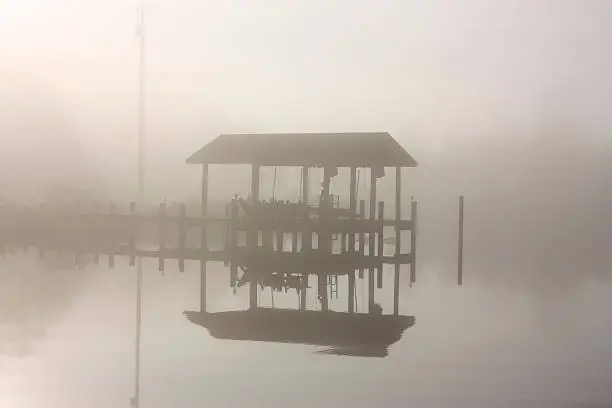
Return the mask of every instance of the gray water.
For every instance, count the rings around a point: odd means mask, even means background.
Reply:
[[[593,280],[577,286],[558,296],[542,296],[539,292],[470,282],[460,289],[448,284],[450,272],[421,264],[418,284],[410,288],[404,279],[400,312],[416,316],[416,324],[405,331],[403,339],[391,347],[387,358],[379,359],[319,355],[311,346],[217,340],[210,337],[205,329],[190,323],[181,313],[185,310],[197,310],[199,303],[199,273],[197,264],[187,264],[187,272],[180,274],[169,260],[165,276],[157,271],[157,262],[145,261],[142,339],[141,408],[191,407],[297,407],[327,406],[468,407],[608,406],[612,405],[612,286]],[[60,264],[43,266],[34,256],[12,255],[0,262],[5,291],[0,346],[0,408],[128,407],[134,381],[135,270],[118,258],[115,270],[93,265],[77,271]],[[209,269],[216,281],[209,286],[209,306],[211,310],[246,308],[246,288],[233,296],[225,269],[220,265]],[[275,294],[276,305],[295,306],[295,293]],[[345,299],[332,300],[329,307],[341,310],[345,305]],[[270,304],[269,292],[262,292],[261,305]],[[363,304],[362,286],[358,283],[358,308]],[[340,298],[345,297],[346,284],[341,278]],[[386,312],[391,306],[382,301]],[[388,284],[382,292],[392,290]]]

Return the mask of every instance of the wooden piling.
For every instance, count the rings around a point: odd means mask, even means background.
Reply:
[[[230,205],[229,236],[230,236],[229,243],[230,278],[230,286],[235,289],[238,279],[238,272],[236,258],[237,239],[238,233],[236,222],[238,218],[238,203],[234,198]]]
[[[396,220],[395,233],[395,257],[396,257],[394,265],[394,285],[393,287],[394,291],[393,295],[394,309],[394,315],[399,315],[399,297],[400,275],[400,269],[401,265],[399,261],[399,257],[401,253],[401,231],[400,227],[401,217],[401,166],[396,166],[395,207],[395,216]]]
[[[136,204],[133,200],[130,204],[130,223],[131,229],[130,234],[129,257],[130,255],[129,264],[132,268],[135,264],[136,258],[136,245],[137,225]]]
[[[330,211],[332,207],[330,197],[330,186],[331,176],[329,168],[324,168],[324,177],[321,195],[321,201],[320,216],[321,225],[323,230],[318,233],[318,251],[332,252],[332,248],[331,235],[327,229],[327,224],[326,223],[329,219]],[[328,311],[327,275],[329,271],[324,272],[320,271],[318,275],[318,294],[321,305],[321,310],[324,312]]]
[[[356,167],[350,167],[350,197],[349,201],[350,219],[351,224],[354,225],[356,221]],[[348,278],[348,313],[354,313],[355,287],[355,269],[349,271]],[[348,236],[348,250],[353,256],[355,253],[355,234],[351,232]]]
[[[200,312],[205,313],[207,304],[207,259],[208,255],[207,234],[207,226],[208,183],[209,164],[205,163],[202,167],[202,179],[201,202],[201,237],[200,244],[201,248],[200,250],[201,254],[200,267]]]
[[[162,201],[160,204],[159,229],[159,241],[160,239],[158,264],[159,270],[163,272],[165,269],[165,241],[166,219],[166,202]]]
[[[304,214],[306,221],[310,219],[308,203],[309,201],[309,166],[302,166],[302,200],[307,210]],[[312,247],[312,236],[309,221],[306,226],[302,231],[301,242],[301,250],[302,254],[308,254]],[[300,296],[300,310],[306,310],[307,291],[309,283],[309,271],[304,268],[302,271],[302,284]]]
[[[457,268],[458,285],[462,286],[463,278],[463,257],[464,235],[464,197],[462,194],[459,198],[459,207],[458,244],[458,263]]]
[[[231,237],[231,224],[230,220],[231,214],[230,216],[231,210],[231,203],[227,203],[224,207],[224,215],[227,222],[226,222],[224,246],[224,251],[226,255],[224,259],[224,266],[227,267],[230,265],[230,259]],[[230,280],[231,282],[231,277]]]
[[[119,238],[115,236],[115,229],[113,224],[113,230],[110,238],[109,261],[109,268],[114,268],[115,264],[115,257],[114,253],[115,253],[116,242],[115,241]],[[109,214],[111,219],[111,223],[113,223],[113,217],[115,214],[115,204],[111,202],[109,205]]]
[[[256,309],[258,304],[258,295],[257,291],[258,271],[255,270],[251,264],[248,268],[249,278],[249,308],[252,310]],[[260,192],[260,164],[252,164],[251,191],[251,199],[253,204],[258,203]],[[248,243],[248,250],[250,254],[254,254],[257,248],[259,237],[259,231],[253,227],[249,227],[247,239]]]
[[[96,237],[95,237],[93,241],[92,250],[94,253],[94,262],[97,266],[99,263],[99,242],[100,238]],[[92,212],[94,217],[97,218],[101,215],[100,211],[101,211],[99,203],[95,202],[92,207]],[[98,226],[97,222],[95,226]]]
[[[360,227],[359,234],[359,256],[365,256],[365,235],[362,229]],[[359,212],[360,214],[360,222],[366,221],[365,206],[365,200],[360,200]],[[364,270],[361,266],[359,269],[359,279],[364,279]]]
[[[377,180],[374,168],[370,168],[370,191],[369,214],[369,219],[374,221],[376,213],[376,194]],[[375,283],[374,268],[370,267],[368,273],[368,303],[369,307],[368,309],[369,313],[373,313],[375,306]],[[371,228],[369,231],[369,236],[368,257],[372,257],[374,255],[375,245],[375,233]]]
[[[411,206],[411,218],[412,222],[411,229],[411,252],[410,275],[411,283],[416,283],[416,253],[417,237],[416,239],[417,231],[418,215],[418,211],[417,201],[412,201]]]
[[[379,259],[379,265],[377,269],[377,288],[382,290],[383,286],[383,266],[382,261],[384,254],[384,228],[383,224],[384,218],[384,202],[380,201],[378,205],[378,218],[381,223],[378,233],[377,246],[377,256]]]
[[[185,267],[186,231],[186,207],[185,203],[180,203],[179,209],[178,232],[178,243],[179,255],[178,263],[179,271],[184,273]]]

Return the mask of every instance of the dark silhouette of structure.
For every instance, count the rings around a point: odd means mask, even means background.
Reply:
[[[97,262],[101,253],[108,255],[109,266],[113,267],[116,255],[128,256],[133,266],[137,257],[158,257],[160,270],[164,271],[166,259],[176,259],[181,272],[187,259],[201,261],[201,299],[199,312],[185,312],[189,320],[207,328],[214,337],[232,339],[301,343],[327,347],[326,353],[353,355],[385,356],[388,346],[398,340],[404,330],[414,324],[414,318],[399,316],[399,288],[401,265],[410,265],[410,282],[416,282],[416,238],[417,202],[410,202],[410,219],[402,219],[402,168],[418,166],[416,162],[388,133],[333,133],[329,134],[255,134],[221,135],[188,158],[186,162],[202,166],[201,212],[199,216],[187,216],[185,205],[178,205],[178,215],[168,214],[166,203],[160,205],[158,214],[137,214],[135,202],[130,205],[129,214],[120,214],[112,203],[103,214],[99,208],[77,208],[52,211],[48,208],[10,209],[0,213],[0,245],[38,246],[42,257],[48,249],[75,250],[75,260],[79,263],[85,253],[93,253]],[[251,192],[249,198],[229,197],[225,217],[211,217],[208,213],[208,177],[210,164],[247,164],[251,166]],[[250,308],[246,311],[207,313],[207,262],[222,262],[229,267],[231,287],[235,290],[249,286]],[[300,168],[301,196],[297,202],[260,201],[260,171],[263,166],[291,166]],[[299,310],[271,310],[258,307],[258,285],[278,291],[295,290],[299,299]],[[396,193],[394,219],[385,219],[385,203],[376,201],[376,186],[388,167],[395,168]],[[383,264],[394,264],[393,315],[384,315],[374,296],[375,287],[383,288]],[[350,169],[349,208],[340,208],[340,200],[330,193],[330,183],[342,166]],[[329,311],[328,298],[338,293],[338,276],[348,276],[347,312]],[[144,225],[154,222],[160,234],[159,249],[141,249],[138,244]],[[367,270],[368,314],[356,313],[354,292],[357,278],[364,279]],[[368,213],[365,199],[357,203],[358,173],[366,170],[370,173]],[[320,196],[309,200],[311,168],[323,168],[323,175]],[[306,300],[311,278],[315,279],[319,311],[307,311]],[[224,235],[224,248],[212,249],[208,241],[212,230]],[[401,253],[401,231],[410,231],[410,253]],[[199,229],[199,247],[188,246],[188,229]],[[178,229],[175,246],[170,247],[166,232],[170,226]],[[395,243],[395,255],[384,255],[383,246],[391,238]],[[385,238],[384,227],[394,227],[395,236]],[[292,245],[286,249],[285,241],[289,236]],[[241,234],[246,235],[246,240],[238,239]]]

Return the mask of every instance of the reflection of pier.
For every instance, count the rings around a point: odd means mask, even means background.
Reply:
[[[38,246],[42,255],[49,250],[73,249],[77,262],[90,252],[96,262],[103,253],[113,267],[115,256],[128,256],[133,266],[137,257],[151,257],[159,259],[159,270],[165,270],[167,260],[175,259],[183,272],[185,260],[199,260],[201,267],[201,292],[200,315],[190,313],[190,319],[208,327],[213,335],[268,341],[286,341],[344,347],[358,347],[361,334],[376,330],[387,345],[396,340],[408,325],[399,314],[399,288],[401,265],[410,265],[410,280],[415,282],[417,202],[410,202],[410,219],[402,219],[402,167],[416,167],[414,159],[388,133],[221,135],[190,157],[187,162],[202,165],[203,173],[201,215],[188,215],[183,204],[172,210],[162,202],[157,213],[148,214],[138,213],[134,203],[126,213],[112,204],[105,209],[83,208],[60,212],[43,209],[7,209],[0,213],[0,245]],[[206,314],[207,262],[223,262],[230,270],[229,284],[235,290],[248,285],[251,313],[258,309],[258,286],[268,286],[277,291],[294,290],[299,299],[299,310],[285,313],[260,311],[256,313]],[[208,185],[209,165],[247,164],[251,166],[251,190],[249,198],[229,197],[225,217],[210,217],[208,213]],[[260,194],[262,166],[283,167],[290,166],[300,168],[300,196],[296,201],[262,200]],[[332,334],[331,326],[340,327],[358,344],[345,341],[325,341],[295,334],[302,339],[283,339],[283,334],[269,328],[264,332],[280,334],[275,338],[237,330],[233,325],[244,325],[245,318],[254,327],[270,324],[311,330],[312,335]],[[374,297],[375,287],[383,288],[383,264],[394,264],[393,295],[393,316],[384,316]],[[384,201],[377,202],[377,181],[385,176],[385,167],[395,167],[396,196],[393,205],[394,217],[386,217]],[[348,276],[347,313],[329,312],[329,296],[338,293],[338,276]],[[369,316],[355,314],[355,295],[356,279],[365,279],[367,274]],[[316,293],[321,312],[306,312],[306,300],[311,278],[316,280]],[[339,174],[345,167],[349,173],[348,194],[332,195],[331,180],[338,186]],[[144,230],[158,230],[159,246],[145,250],[140,243]],[[312,169],[322,169],[323,179],[319,195],[310,200]],[[359,177],[369,175],[369,200],[358,200]],[[401,252],[403,231],[409,233],[409,253]],[[395,247],[395,254],[384,254],[383,247],[391,241]],[[394,227],[394,237],[385,237],[385,227]],[[215,238],[223,244],[212,247],[208,242]],[[195,230],[198,243],[192,246]]]

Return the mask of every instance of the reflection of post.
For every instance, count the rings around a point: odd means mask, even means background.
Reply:
[[[359,257],[363,257],[365,253],[365,240],[364,227],[366,219],[365,208],[365,200],[360,200],[359,212],[360,214],[359,242]],[[360,261],[359,275],[359,279],[364,279],[364,271],[362,267]]]
[[[458,239],[458,285],[462,285],[463,275],[463,256],[464,234],[464,196],[459,196],[459,216]]]
[[[401,166],[396,166],[396,186],[395,209],[396,224],[395,229],[395,261],[394,268],[395,266],[394,277],[394,315],[399,315],[399,296],[400,274],[400,265],[399,259],[401,252],[401,231],[400,227],[401,217]]]
[[[209,164],[203,164],[202,173],[201,209],[201,243],[200,282],[200,312],[206,312],[207,282],[207,259],[208,255],[207,234],[207,213],[208,191],[208,182]]]
[[[250,301],[249,306],[252,310],[257,308],[257,281],[258,273],[253,266],[253,262],[258,243],[258,238],[259,234],[257,229],[254,226],[248,225],[248,258],[251,260],[248,266],[248,269],[250,285],[249,297]],[[251,194],[252,206],[259,201],[260,179],[260,166],[257,164],[253,164],[252,167]]]
[[[350,217],[350,224],[348,240],[349,252],[353,258],[355,254],[355,234],[353,229],[355,224],[356,212],[356,167],[350,167],[350,197],[349,201]],[[348,312],[353,314],[354,310],[355,282],[355,270],[351,269],[348,273]]]
[[[374,167],[370,168],[370,192],[369,215],[369,220],[371,221],[375,219],[376,211],[376,185],[377,179]],[[373,313],[375,304],[374,294],[375,288],[375,283],[374,268],[370,267],[368,273],[368,279],[369,313]],[[375,234],[373,228],[370,223],[369,232],[369,237],[368,257],[371,262],[374,255],[375,245]]]

